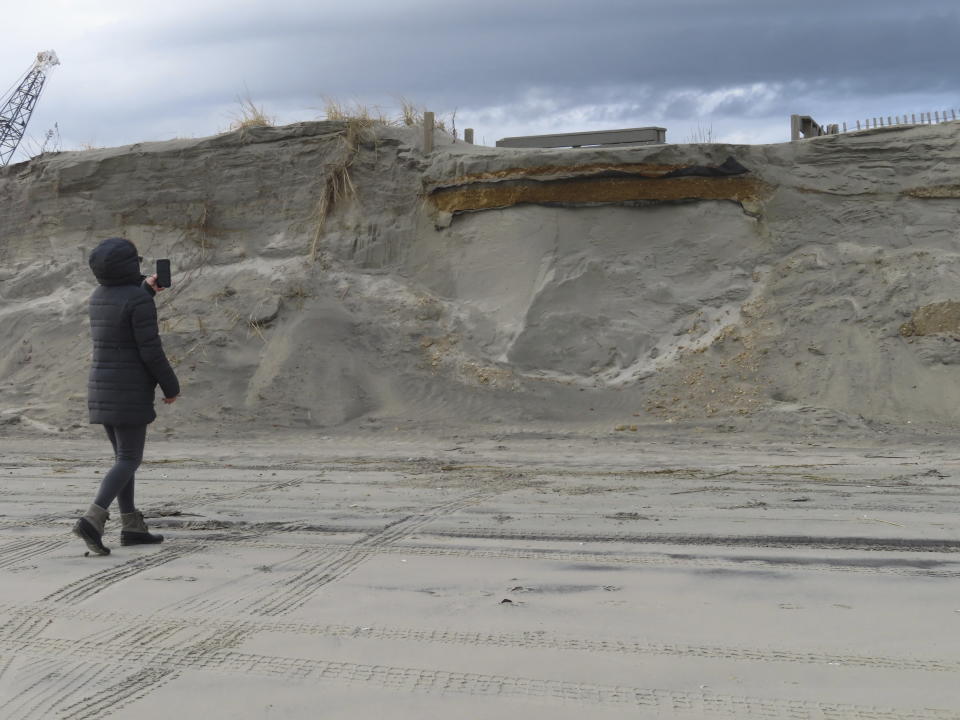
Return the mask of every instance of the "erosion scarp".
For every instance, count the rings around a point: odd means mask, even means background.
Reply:
[[[438,139],[438,150],[424,156],[413,129],[382,127],[358,131],[348,123],[318,122],[119,148],[49,154],[0,172],[0,430],[83,431],[89,344],[85,303],[94,286],[85,255],[104,236],[128,236],[147,259],[172,258],[176,285],[158,298],[164,342],[184,386],[182,400],[160,416],[161,431],[206,435],[291,427],[402,427],[427,423],[551,423],[605,429],[663,422],[704,422],[731,428],[862,429],[878,425],[957,425],[960,332],[950,310],[960,299],[960,156],[956,124],[857,133],[771,146],[674,145],[558,150],[503,150]]]

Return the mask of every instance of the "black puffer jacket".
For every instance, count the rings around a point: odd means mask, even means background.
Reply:
[[[165,397],[176,397],[180,391],[178,380],[164,353],[159,335],[157,315],[152,289],[143,282],[136,246],[124,238],[110,238],[102,242],[90,253],[89,264],[100,285],[91,296],[89,310],[93,344],[93,359],[88,384],[88,405],[90,422],[94,424],[119,425],[141,425],[150,423],[157,417],[154,408],[155,387],[159,384]]]

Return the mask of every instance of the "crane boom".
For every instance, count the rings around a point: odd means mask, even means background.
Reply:
[[[60,62],[53,50],[39,52],[35,61],[9,96],[0,101],[0,167],[7,165],[19,145],[38,99],[45,83],[48,71]]]

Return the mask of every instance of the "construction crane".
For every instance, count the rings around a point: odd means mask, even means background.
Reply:
[[[0,167],[7,165],[22,140],[25,130],[44,85],[49,70],[60,63],[55,52],[51,50],[38,53],[36,60],[9,93],[0,100]]]

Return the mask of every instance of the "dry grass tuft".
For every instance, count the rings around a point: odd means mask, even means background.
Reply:
[[[355,102],[351,107],[329,97],[324,97],[324,115],[327,120],[341,122],[347,124],[341,135],[342,146],[340,155],[331,168],[316,208],[316,225],[310,248],[310,259],[316,263],[320,254],[320,243],[325,225],[335,206],[344,200],[355,197],[356,191],[349,172],[361,144],[376,139],[373,130],[377,127],[401,125],[411,127],[423,124],[423,110],[404,98],[400,98],[400,117],[394,121],[377,108],[374,113],[366,106]],[[447,124],[443,118],[437,118],[434,126],[447,133]],[[455,111],[450,118],[452,133],[456,138]]]
[[[344,106],[338,101],[332,98],[326,97],[324,99],[324,115],[327,120],[341,122],[346,120],[348,116],[348,113]]]
[[[400,108],[400,113],[399,124],[408,127],[418,127],[423,125],[424,119],[424,110],[402,96],[399,100]],[[434,127],[439,130],[452,135],[455,139],[459,136],[456,127],[456,109],[448,116],[444,116],[435,112],[434,119]]]
[[[342,103],[334,98],[324,97],[324,116],[327,120],[343,122],[356,122],[365,127],[380,126],[394,126],[417,127],[423,124],[425,110],[404,97],[398,98],[400,116],[394,117],[385,114],[380,107],[372,109],[356,101],[352,106]],[[456,137],[456,110],[446,116],[435,113],[434,123],[436,128]]]
[[[316,226],[310,250],[311,260],[316,261],[318,257],[320,241],[326,222],[335,206],[344,200],[355,196],[356,190],[350,175],[350,168],[353,163],[361,143],[371,136],[371,129],[378,124],[383,124],[380,118],[374,119],[367,113],[357,115],[346,115],[342,118],[346,123],[346,127],[341,136],[342,145],[339,157],[330,170],[327,180],[318,202],[316,211],[317,217]]]
[[[424,111],[413,103],[405,98],[399,98],[401,114],[401,121],[404,126],[410,127],[422,125]]]
[[[230,130],[241,130],[254,127],[271,127],[275,125],[275,118],[268,116],[265,112],[262,106],[257,106],[249,95],[237,98],[239,109],[230,125]]]
[[[310,258],[315,261],[318,255],[320,240],[324,226],[334,206],[347,197],[352,197],[355,192],[355,188],[349,174],[349,168],[352,163],[353,158],[351,154],[335,166],[332,170],[317,205],[317,221],[313,239],[311,245]]]
[[[350,169],[361,144],[375,138],[374,127],[396,124],[380,112],[372,113],[367,106],[356,103],[351,107],[345,106],[331,98],[325,98],[325,114],[327,119],[346,123],[346,127],[341,135],[341,149],[339,157],[331,168],[316,208],[316,227],[311,244],[310,253],[311,260],[316,261],[319,254],[320,241],[325,224],[335,206],[346,199],[355,196],[356,190],[350,175]]]
[[[373,112],[369,107],[356,102],[351,106],[345,105],[333,98],[324,97],[324,115],[327,120],[345,122],[355,121],[365,125],[390,125],[395,124],[379,108],[374,108]]]

